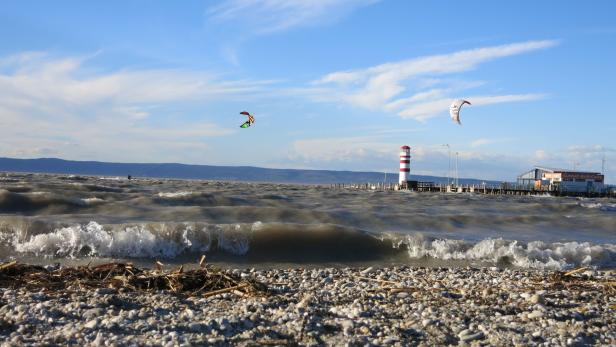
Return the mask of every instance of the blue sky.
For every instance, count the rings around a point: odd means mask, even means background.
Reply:
[[[412,173],[447,175],[449,148],[460,155],[460,176],[510,180],[533,164],[600,171],[604,155],[608,182],[616,183],[616,119],[613,104],[616,94],[616,2],[551,1],[469,2],[443,1],[420,2],[384,0],[232,0],[167,2],[159,1],[3,1],[0,14],[0,156],[27,158],[43,157],[126,162],[161,162],[322,169],[397,171],[399,145],[412,146]],[[459,97],[472,102],[463,109],[461,127],[449,120],[448,105]],[[254,127],[240,129],[243,109],[257,116]]]

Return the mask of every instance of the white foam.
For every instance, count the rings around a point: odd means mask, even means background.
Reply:
[[[180,191],[176,192],[160,192],[159,191],[158,196],[164,198],[180,198],[194,195],[198,193],[196,193],[192,191]]]
[[[49,257],[68,257],[73,258],[87,256],[127,258],[173,258],[187,252],[203,252],[218,250],[237,255],[244,255],[249,252],[253,236],[258,232],[267,233],[268,228],[261,222],[247,224],[162,223],[109,225],[104,226],[95,222],[58,228],[50,232],[27,237],[12,228],[0,228],[4,230],[0,235],[11,235],[12,240],[0,237],[1,241],[11,243],[17,253]],[[481,240],[477,242],[464,240],[429,238],[422,234],[410,235],[379,234],[375,236],[385,242],[393,242],[393,247],[406,250],[411,259],[430,258],[444,260],[482,262],[496,264],[509,264],[524,268],[549,269],[565,269],[578,266],[605,267],[616,267],[616,244],[594,244],[587,242],[554,242],[534,241],[526,243],[498,238]],[[259,237],[265,241],[268,234],[263,234]],[[330,238],[324,238],[324,242],[331,242]]]
[[[242,255],[248,252],[252,231],[257,229],[252,224],[228,224],[210,225],[189,223],[181,224],[142,224],[105,227],[95,222],[61,228],[50,233],[35,235],[24,241],[14,238],[13,245],[17,253],[26,253],[50,257],[78,257],[87,256],[137,258],[173,258],[187,251],[207,252],[212,248],[220,249],[233,254]]]
[[[578,204],[581,206],[587,208],[593,209],[597,208],[601,208],[602,206],[602,204],[600,203],[585,203],[583,202]]]
[[[593,202],[582,202],[578,204],[580,205],[579,206],[591,209],[598,209],[602,211],[608,211],[613,212],[611,211],[616,211],[616,204],[605,203]]]
[[[125,179],[122,177],[117,176],[113,177],[98,177],[99,180],[105,180],[120,181]]]
[[[551,243],[540,241],[534,241],[525,244],[517,241],[498,239],[486,239],[476,243],[461,240],[443,239],[428,240],[424,236],[420,235],[407,236],[406,240],[400,242],[398,247],[405,245],[408,249],[408,253],[411,258],[423,258],[427,257],[444,260],[462,260],[481,261],[493,263],[507,262],[513,265],[525,268],[552,269],[565,269],[577,266],[588,266],[607,267],[616,265],[616,244],[594,245],[588,242],[561,242]]]
[[[82,199],[85,204],[90,205],[96,205],[104,202],[104,200],[96,197],[91,197],[93,198],[88,198]]]

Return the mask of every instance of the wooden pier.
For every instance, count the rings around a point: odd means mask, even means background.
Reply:
[[[477,185],[461,185],[457,186],[453,185],[439,184],[431,182],[410,181],[406,184],[388,183],[381,182],[373,183],[333,184],[329,187],[336,189],[364,190],[387,191],[394,191],[403,190],[421,192],[460,193],[470,193],[490,195],[507,195],[528,196],[532,195],[537,196],[562,196],[585,197],[611,197],[616,198],[616,189],[608,189],[602,192],[583,192],[563,191],[545,188],[536,189],[535,187],[525,186],[519,186],[514,184],[504,183],[499,186]]]

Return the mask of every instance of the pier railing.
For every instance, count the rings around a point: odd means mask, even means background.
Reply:
[[[380,191],[397,191],[404,190],[408,191],[425,192],[458,193],[472,193],[492,195],[539,195],[562,196],[597,197],[612,197],[616,198],[616,189],[607,188],[601,191],[589,191],[581,192],[561,190],[553,186],[545,186],[537,187],[533,185],[522,185],[505,182],[499,185],[490,185],[486,184],[474,185],[450,185],[431,182],[410,181],[405,184],[401,184],[389,182],[363,183],[351,183],[347,184],[339,183],[329,185],[333,189],[367,190]]]

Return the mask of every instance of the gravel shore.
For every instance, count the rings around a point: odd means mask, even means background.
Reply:
[[[236,275],[253,278],[267,285],[271,291],[269,295],[242,297],[230,292],[206,298],[161,292],[130,291],[107,288],[73,291],[35,292],[0,288],[0,345],[5,346],[38,345],[118,346],[263,345],[412,345],[468,345],[527,346],[616,345],[616,274],[612,271],[585,270],[567,276],[563,273],[490,268],[424,268],[397,267],[356,269],[342,268],[266,270],[242,269],[228,270]]]

